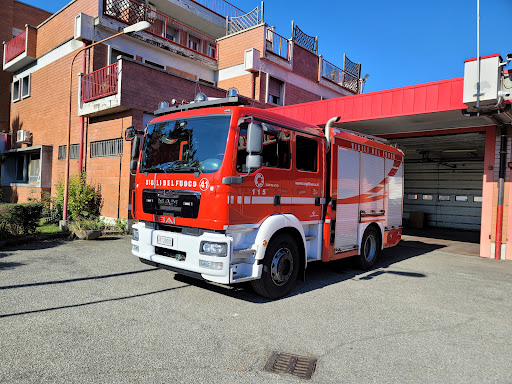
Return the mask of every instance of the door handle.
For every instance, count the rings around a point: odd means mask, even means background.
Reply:
[[[275,195],[274,198],[274,206],[280,206],[281,204],[281,196],[279,195]]]

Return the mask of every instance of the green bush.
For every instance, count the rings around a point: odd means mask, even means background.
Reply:
[[[71,220],[76,221],[82,218],[98,217],[103,203],[100,186],[95,186],[87,182],[87,178],[85,173],[72,175],[69,179],[68,194],[68,213]],[[65,187],[63,181],[59,181],[56,186],[56,196],[53,202],[53,207],[61,212],[63,211]]]
[[[69,229],[73,232],[79,231],[82,230],[103,230],[105,227],[105,223],[98,218],[87,219],[85,218],[78,218],[78,219],[69,224]]]
[[[38,227],[43,207],[39,201],[34,203],[16,204],[4,204],[0,206],[0,237],[4,238],[12,236],[26,235],[36,232],[36,228]]]

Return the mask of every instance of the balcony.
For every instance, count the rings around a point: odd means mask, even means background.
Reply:
[[[104,11],[104,15],[108,17],[129,25],[142,21],[147,21],[152,25],[145,32],[186,51],[190,51],[212,60],[216,61],[217,55],[217,43],[216,39],[185,25],[166,15],[132,0],[106,0]]]
[[[84,103],[115,94],[118,92],[118,63],[115,63],[106,67],[93,72],[82,77],[82,100]]]
[[[8,42],[4,43],[3,70],[11,72],[14,72],[22,68],[36,60],[37,29],[28,25],[23,31]]]
[[[123,110],[120,101],[120,64],[116,62],[108,66],[82,76],[80,83],[79,115],[86,116],[98,115],[107,111],[111,113],[117,110]]]
[[[228,2],[223,0],[191,0],[195,3],[203,7],[208,9],[224,18],[229,17],[238,17],[246,13],[245,12]]]
[[[289,66],[291,70],[292,53],[291,48],[291,41],[285,38],[277,33],[271,28],[267,28],[265,32],[265,57],[270,60],[282,65]]]
[[[336,84],[342,87],[352,93],[355,94],[359,93],[359,76],[354,73],[349,72],[351,71],[341,69],[333,64],[324,59],[322,62],[322,78],[328,81]]]

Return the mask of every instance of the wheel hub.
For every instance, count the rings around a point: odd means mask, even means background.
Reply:
[[[293,258],[290,250],[286,248],[282,248],[277,251],[273,257],[271,265],[271,276],[274,283],[278,286],[282,286],[288,281],[292,274],[293,268]]]

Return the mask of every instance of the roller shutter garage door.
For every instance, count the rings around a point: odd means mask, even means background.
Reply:
[[[404,218],[408,219],[412,211],[424,212],[426,225],[432,227],[474,230],[480,230],[482,195],[482,181],[484,165],[485,135],[478,132],[453,135],[436,136],[400,139],[394,140],[405,153],[404,182]]]

